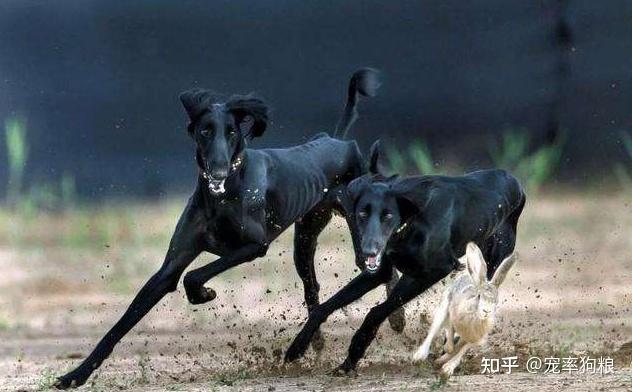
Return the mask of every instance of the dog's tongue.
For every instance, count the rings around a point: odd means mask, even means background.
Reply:
[[[225,190],[224,186],[225,180],[216,181],[216,180],[209,179],[208,181],[208,185],[209,189],[211,192],[216,194],[225,192]]]

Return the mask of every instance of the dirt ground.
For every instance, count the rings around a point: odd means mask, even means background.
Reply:
[[[167,390],[322,391],[412,390],[481,391],[531,390],[588,391],[632,390],[632,287],[632,201],[628,195],[566,195],[530,200],[520,223],[518,246],[519,262],[501,289],[501,302],[496,329],[485,346],[470,352],[453,378],[445,386],[439,383],[429,365],[414,366],[410,355],[423,338],[428,319],[441,295],[441,284],[406,306],[407,326],[403,334],[394,333],[385,322],[354,378],[331,377],[328,372],[343,360],[351,336],[370,307],[385,298],[383,287],[331,317],[323,327],[327,347],[318,355],[311,350],[299,364],[284,366],[281,360],[285,350],[306,318],[302,287],[293,267],[290,231],[276,241],[264,259],[229,271],[209,283],[219,294],[212,303],[196,306],[187,304],[182,287],[163,301],[125,338],[84,389],[93,390],[163,391]],[[46,390],[57,375],[64,373],[81,360],[129,304],[137,288],[159,267],[183,200],[144,205],[103,207],[96,210],[62,214],[44,214],[26,218],[3,212],[0,216],[0,390]],[[349,240],[342,220],[333,221],[321,238],[316,267],[321,285],[321,299],[326,299],[355,274]],[[613,374],[532,374],[524,371],[528,357],[613,357]],[[519,368],[508,374],[481,375],[481,357],[498,358],[517,355]],[[213,260],[209,255],[200,257],[195,266]]]

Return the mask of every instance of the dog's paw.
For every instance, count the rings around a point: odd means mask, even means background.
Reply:
[[[317,352],[318,352],[322,351],[325,345],[325,340],[322,333],[319,328],[313,336],[311,341],[311,345],[313,349]]]
[[[357,373],[355,369],[347,367],[347,366],[343,364],[337,367],[333,370],[331,371],[330,375],[336,377],[349,377],[353,378],[357,377]]]
[[[309,344],[309,340],[306,341],[299,335],[293,342],[286,352],[284,359],[285,362],[288,363],[293,362],[303,356]]]
[[[188,301],[192,304],[195,305],[203,304],[210,301],[214,300],[217,296],[215,290],[207,288],[201,285],[198,289],[194,290],[187,290],[186,293]]]
[[[406,323],[405,311],[403,307],[401,307],[389,315],[388,319],[392,330],[398,333],[402,333],[404,331]]]
[[[76,371],[74,371],[65,375],[58,377],[56,381],[53,385],[56,389],[64,390],[71,388],[76,388],[84,384],[87,380],[89,376]]]

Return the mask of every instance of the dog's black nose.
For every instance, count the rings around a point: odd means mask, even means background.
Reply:
[[[215,179],[219,180],[224,179],[228,176],[228,169],[226,168],[213,168],[210,172],[210,173],[214,180]]]
[[[377,256],[378,252],[378,247],[376,243],[373,243],[369,244],[363,244],[361,248],[364,255],[369,257],[373,257]]]
[[[361,249],[365,256],[377,256],[378,253],[380,253],[381,246],[379,241],[372,237],[364,237],[360,246]]]

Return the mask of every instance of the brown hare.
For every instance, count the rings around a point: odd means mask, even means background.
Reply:
[[[451,286],[446,289],[443,299],[435,313],[434,318],[427,337],[413,356],[413,360],[417,362],[427,359],[431,344],[438,332],[443,328],[445,332],[445,354],[436,360],[435,364],[441,367],[441,375],[442,379],[448,379],[459,364],[466,351],[470,348],[484,343],[488,334],[493,329],[496,310],[498,302],[498,288],[517,259],[513,254],[504,259],[490,280],[487,279],[487,267],[482,252],[474,242],[469,242],[466,247],[466,254],[459,260],[466,263],[466,270],[460,273]]]

